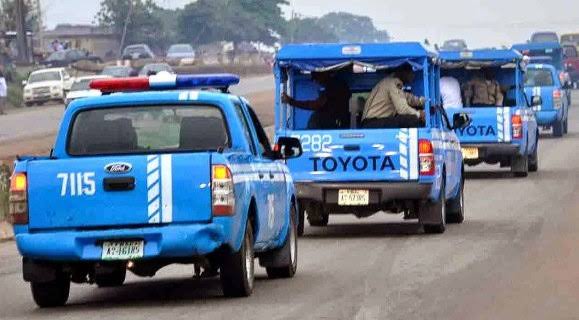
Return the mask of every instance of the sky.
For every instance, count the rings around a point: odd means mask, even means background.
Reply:
[[[288,14],[293,11],[306,17],[320,16],[333,11],[343,11],[370,16],[379,28],[387,30],[395,41],[422,41],[427,38],[432,43],[441,43],[446,39],[458,38],[466,40],[470,47],[494,47],[504,45],[508,46],[516,42],[524,42],[535,31],[579,32],[579,0],[456,0],[357,0],[288,0],[291,4],[283,10]],[[59,23],[70,23],[77,24],[94,22],[94,17],[99,8],[100,0],[41,0],[44,12],[45,25],[50,29]],[[156,0],[160,5],[173,8],[183,6],[192,0]]]

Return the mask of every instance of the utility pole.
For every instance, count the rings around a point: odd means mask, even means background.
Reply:
[[[21,62],[29,62],[28,46],[27,31],[25,25],[26,21],[25,16],[25,9],[23,0],[16,0],[16,18],[18,53],[18,60]]]
[[[129,0],[129,6],[127,15],[124,24],[122,36],[118,55],[120,59],[122,56],[122,51],[124,47],[125,43],[128,26],[130,22],[133,10],[133,0]]]

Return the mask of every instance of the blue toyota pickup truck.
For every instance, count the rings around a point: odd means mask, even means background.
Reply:
[[[360,218],[368,217],[381,210],[395,214],[404,213],[407,219],[419,219],[426,233],[443,233],[447,222],[461,223],[464,218],[464,181],[462,156],[459,141],[453,129],[462,129],[469,121],[465,113],[448,118],[440,103],[438,56],[418,43],[390,43],[386,44],[352,44],[288,45],[279,50],[275,64],[276,96],[276,137],[298,137],[302,143],[304,156],[290,160],[288,164],[296,185],[300,211],[299,234],[303,233],[306,218],[311,226],[323,227],[329,223],[329,214],[353,214]],[[362,128],[361,118],[366,100],[375,86],[393,71],[411,65],[416,79],[408,89],[418,96],[426,97],[424,122],[418,126],[374,129]],[[281,101],[284,93],[300,101],[313,100],[323,96],[328,103],[326,113],[330,113],[344,103],[348,104],[349,125],[340,124],[322,129],[311,127],[312,112]],[[332,78],[342,92],[326,93],[329,88],[320,85],[313,79],[315,74],[325,73]],[[335,96],[345,96],[347,100],[351,95],[350,101],[338,101]]]
[[[165,74],[148,78],[110,79],[93,81],[90,86],[103,92],[120,91],[147,91],[115,94],[73,102],[65,113],[50,157],[22,157],[16,162],[10,190],[10,218],[14,225],[17,247],[23,258],[23,280],[30,282],[34,300],[41,308],[66,304],[71,283],[95,283],[102,287],[123,285],[127,269],[138,276],[151,277],[161,268],[172,263],[192,263],[198,275],[219,276],[225,296],[249,296],[253,291],[255,256],[271,278],[292,277],[297,269],[297,202],[291,175],[282,160],[300,155],[301,147],[297,139],[281,138],[274,152],[258,119],[246,100],[230,94],[189,89],[214,87],[224,89],[240,80],[233,75],[179,76]]]
[[[526,67],[521,54],[515,50],[488,49],[462,52],[442,52],[440,57],[442,62],[442,76],[457,79],[463,89],[472,80],[485,78],[487,82],[496,81],[500,87],[502,100],[493,105],[486,105],[468,102],[469,98],[464,98],[463,107],[445,106],[450,114],[468,112],[473,123],[469,126],[456,131],[461,143],[465,163],[471,167],[483,163],[495,164],[500,163],[501,167],[510,167],[515,176],[526,177],[529,171],[538,171],[538,151],[539,131],[534,111],[531,107],[532,100],[538,105],[538,99],[528,100],[525,94],[524,83],[524,74]]]
[[[532,64],[527,67],[527,71],[525,75],[525,89],[527,97],[530,101],[534,97],[540,97],[540,104],[534,108],[536,112],[537,121],[540,126],[548,129],[552,128],[553,136],[561,137],[568,132],[568,120],[569,104],[567,99],[565,99],[565,89],[559,78],[558,73],[554,66],[542,64]]]

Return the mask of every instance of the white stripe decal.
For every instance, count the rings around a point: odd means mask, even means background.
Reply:
[[[506,107],[508,108],[504,108],[503,112],[504,120],[504,138],[505,142],[510,142],[511,140],[511,119],[510,108]]]
[[[409,143],[410,153],[410,180],[414,180],[418,179],[418,129],[414,128],[410,130],[410,139]]]
[[[401,179],[405,180],[409,180],[408,155],[408,149],[409,129],[400,129],[398,136],[399,142],[400,165],[400,169],[399,173]]]
[[[159,190],[159,160],[158,156],[147,156],[147,171],[148,209],[148,215],[149,223],[160,223],[160,216],[159,211],[160,207]]]
[[[501,108],[497,108],[497,130],[498,142],[503,142],[504,140],[504,122],[503,109]]]
[[[161,221],[164,223],[171,223],[173,220],[173,194],[172,161],[172,155],[161,155],[161,194],[162,210],[161,208],[162,216]]]

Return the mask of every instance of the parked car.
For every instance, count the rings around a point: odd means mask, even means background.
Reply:
[[[442,46],[440,47],[440,51],[462,51],[468,49],[468,47],[465,40],[459,39],[451,39],[453,40],[448,40],[444,42]]]
[[[97,63],[103,63],[100,57],[93,55],[91,55],[86,51],[78,49],[70,49],[66,50],[54,52],[46,59],[40,64],[50,67],[67,67],[76,62],[81,61],[89,61]]]
[[[175,73],[171,66],[166,63],[151,63],[153,64],[148,64],[143,67],[139,73],[139,76],[148,76],[157,74],[161,72],[167,72],[173,74]]]
[[[123,285],[127,271],[141,277],[152,277],[162,268],[171,264],[195,264],[196,276],[220,277],[222,290],[227,297],[244,297],[253,294],[256,258],[271,278],[292,278],[297,271],[297,205],[294,185],[285,161],[301,155],[300,142],[293,138],[280,139],[274,150],[255,113],[244,98],[228,94],[191,90],[209,83],[221,89],[239,83],[239,77],[228,75],[212,76],[179,76],[170,83],[161,76],[153,76],[145,82],[138,78],[95,80],[90,86],[96,89],[122,91],[139,87],[147,91],[105,96],[73,102],[65,112],[51,157],[19,157],[11,181],[9,218],[14,226],[17,245],[22,256],[24,281],[30,282],[33,298],[39,307],[63,306],[69,298],[71,282],[109,287]]]
[[[144,44],[134,44],[136,45],[131,45],[126,47],[123,51],[122,58],[126,60],[148,59],[152,59],[155,58],[155,55],[148,45]]]
[[[194,64],[195,60],[196,54],[192,46],[188,44],[176,44],[171,46],[168,50],[166,58],[170,61],[175,62],[182,65],[190,65]]]
[[[559,43],[560,41],[558,34],[555,32],[535,32],[531,37],[530,42],[533,43],[544,43],[555,42]]]
[[[72,82],[71,78],[65,68],[52,68],[35,71],[30,74],[28,80],[23,81],[23,99],[26,106],[30,106],[36,103],[36,104],[41,105],[47,102],[52,101],[64,102],[67,91],[71,89]]]
[[[132,67],[126,66],[106,66],[101,73],[101,75],[112,76],[110,77],[119,78],[124,78],[138,75],[138,71],[137,73]]]
[[[110,76],[102,75],[97,75],[93,76],[88,76],[76,78],[72,84],[70,91],[67,94],[65,100],[65,107],[67,107],[72,101],[83,98],[92,97],[96,97],[101,95],[101,90],[90,89],[90,83],[92,80],[101,79],[111,78]]]

